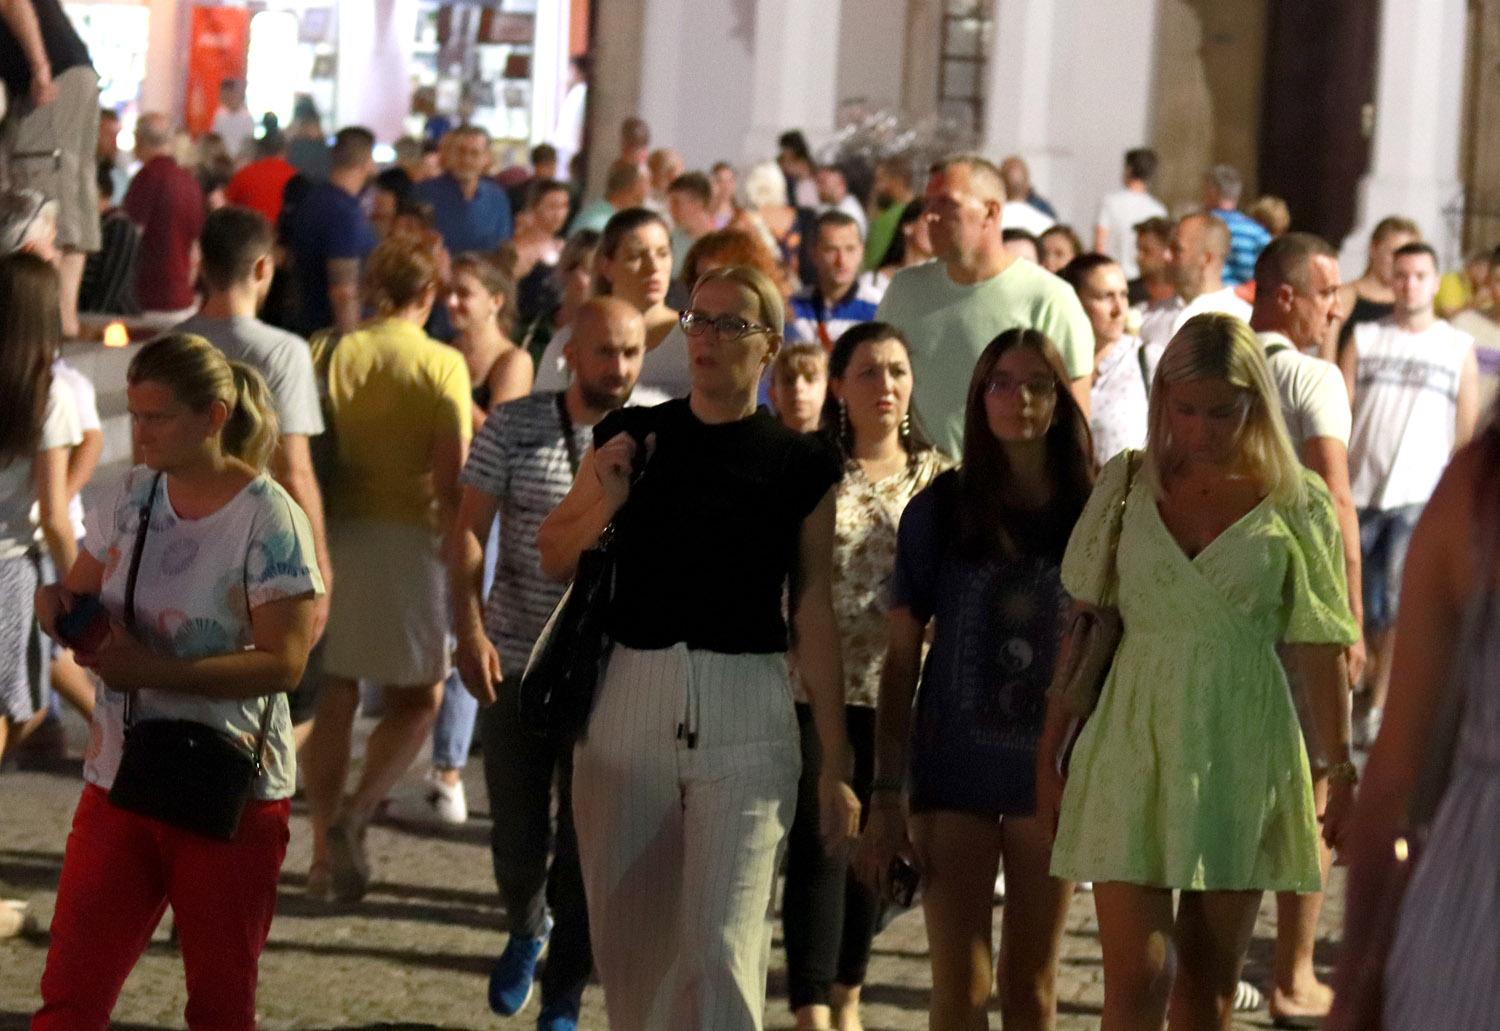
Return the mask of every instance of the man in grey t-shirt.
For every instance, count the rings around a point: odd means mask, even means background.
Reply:
[[[201,310],[172,331],[199,335],[210,341],[230,359],[257,369],[267,382],[279,423],[280,440],[269,470],[306,514],[312,527],[318,567],[328,592],[319,597],[315,631],[321,637],[333,581],[326,543],[322,500],[310,456],[309,439],[325,430],[310,350],[302,338],[262,322],[255,316],[269,289],[273,270],[274,231],[262,215],[248,208],[227,206],[208,215],[200,240],[201,276],[207,292]],[[312,708],[293,704],[299,746],[310,723]]]

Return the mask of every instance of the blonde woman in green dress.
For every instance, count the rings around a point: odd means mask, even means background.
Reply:
[[[1093,881],[1104,957],[1104,1031],[1175,1029],[1229,1029],[1233,998],[1263,891],[1320,891],[1318,828],[1336,846],[1351,807],[1355,768],[1348,762],[1349,704],[1341,650],[1359,636],[1348,606],[1340,535],[1330,498],[1319,477],[1302,469],[1287,438],[1277,394],[1252,330],[1235,317],[1204,314],[1187,322],[1163,356],[1151,395],[1149,444],[1133,478],[1127,452],[1106,465],[1067,548],[1062,582],[1079,606],[1118,604],[1126,630],[1097,707],[1078,737],[1064,779],[1059,769],[1068,734],[1066,717],[1050,711],[1038,761],[1038,813],[1058,816],[1051,873],[1066,880]],[[1317,811],[1303,735],[1276,646],[1285,641],[1306,685],[1313,729],[1333,764],[1326,811]]]

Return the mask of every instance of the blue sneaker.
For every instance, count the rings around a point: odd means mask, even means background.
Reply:
[[[577,1031],[581,1003],[578,998],[569,998],[549,1003],[543,1007],[539,1016],[537,1026],[538,1031]]]
[[[489,980],[488,999],[491,1010],[500,1016],[512,1016],[525,1007],[533,992],[536,968],[552,929],[550,917],[539,937],[528,938],[512,935],[506,947],[492,967]]]

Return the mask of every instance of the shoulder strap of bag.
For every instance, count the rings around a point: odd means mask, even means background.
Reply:
[[[159,472],[154,475],[145,501],[139,510],[138,523],[125,589],[123,618],[126,629],[134,633],[137,623],[135,605],[136,586],[145,542],[149,531],[151,514],[163,474]],[[126,696],[123,716],[124,726],[128,730],[133,723],[133,712],[134,692],[128,692]]]
[[[1122,530],[1125,509],[1141,459],[1141,451],[1127,448],[1125,482],[1111,523],[1110,544],[1108,555],[1109,566],[1106,581],[1108,593],[1115,596],[1116,606],[1118,605],[1118,553]]]
[[[571,471],[576,479],[580,467],[581,459],[574,436],[574,425],[567,410],[565,391],[558,391],[555,395],[555,402],[563,432],[563,438]]]

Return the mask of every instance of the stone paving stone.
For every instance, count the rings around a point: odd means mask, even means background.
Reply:
[[[466,778],[474,819],[457,833],[435,834],[387,825],[372,828],[370,841],[377,885],[358,908],[341,910],[312,905],[299,893],[310,855],[305,807],[296,805],[278,913],[262,963],[259,1008],[264,1029],[443,1028],[533,1028],[537,1003],[510,1021],[494,1017],[485,1009],[485,979],[490,961],[504,943],[503,921],[494,889],[487,848],[487,801],[476,761]],[[43,928],[50,917],[66,833],[79,788],[78,763],[43,771],[6,772],[0,779],[0,895],[28,898]],[[893,1031],[924,1028],[929,976],[921,915],[912,911],[895,920],[877,940],[866,994],[866,1028]],[[180,1028],[185,995],[180,960],[161,929],[124,988],[115,1016],[119,1029]],[[1061,1030],[1095,1028],[1102,999],[1102,971],[1091,897],[1080,892],[1070,912],[1061,976]],[[25,1028],[34,1005],[45,953],[45,936],[0,943],[0,1031]],[[784,997],[784,965],[778,930],[773,948],[767,1027],[792,1028]],[[1272,934],[1268,896],[1252,953],[1250,976],[1264,984]],[[582,1028],[605,1029],[601,991],[595,985],[587,992]],[[1325,930],[1338,925],[1341,915],[1336,900],[1325,915]],[[1263,1012],[1236,1028],[1269,1027]],[[1331,960],[1332,948],[1324,941],[1319,959]]]

